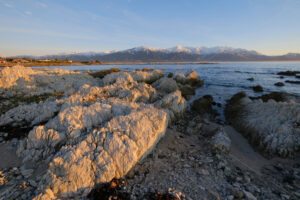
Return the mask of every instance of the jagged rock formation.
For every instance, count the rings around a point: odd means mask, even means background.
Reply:
[[[1,97],[10,97],[20,95],[38,95],[48,93],[58,92],[63,92],[67,91],[72,92],[78,90],[83,84],[96,85],[97,83],[96,79],[95,79],[86,73],[83,73],[60,69],[33,69],[25,67],[18,65],[11,67],[6,67],[0,71],[0,93]]]
[[[267,153],[272,155],[276,154],[285,157],[293,154],[300,149],[300,104],[292,100],[277,102],[275,100],[271,99],[265,102],[260,99],[251,99],[247,97],[245,93],[238,93],[231,98],[226,107],[225,112],[226,117],[233,125],[237,129],[246,135],[250,140],[254,144],[260,149]]]
[[[55,91],[59,90],[64,92],[64,96],[59,99],[49,98],[42,102],[17,106],[0,116],[1,121],[0,126],[14,126],[26,122],[28,126],[32,128],[27,137],[20,141],[17,152],[24,162],[31,161],[39,162],[43,160],[47,163],[48,168],[42,178],[37,185],[38,194],[34,199],[66,199],[83,197],[87,195],[95,184],[109,181],[123,176],[142,158],[147,155],[164,134],[169,122],[177,117],[181,116],[186,108],[186,102],[178,88],[175,80],[162,78],[164,74],[158,70],[147,72],[136,71],[132,72],[117,72],[106,75],[103,79],[96,79],[84,73],[46,69],[38,70],[16,66],[1,73],[2,77],[9,77],[9,73],[16,73],[16,77],[1,85],[2,95],[7,96],[14,94],[21,94],[29,91],[29,95],[40,94],[45,90]],[[166,91],[163,86],[166,81],[173,90]],[[23,86],[18,85],[23,78]],[[153,87],[146,83],[154,83]]]

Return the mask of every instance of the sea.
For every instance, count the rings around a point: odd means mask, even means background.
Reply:
[[[201,97],[204,95],[212,95],[215,102],[219,103],[223,106],[214,108],[221,113],[220,118],[223,119],[224,117],[222,112],[226,104],[226,101],[238,92],[242,91],[246,92],[249,96],[258,96],[275,91],[284,92],[300,96],[300,84],[285,83],[286,80],[300,81],[300,79],[293,76],[288,76],[280,77],[277,73],[281,71],[300,71],[300,62],[219,62],[221,63],[203,64],[188,64],[144,65],[98,65],[64,66],[52,66],[49,68],[57,68],[82,71],[90,70],[91,71],[97,71],[112,68],[117,68],[128,71],[145,68],[158,69],[162,70],[166,75],[171,72],[174,73],[178,72],[180,73],[184,73],[192,69],[196,71],[200,79],[204,81],[204,86],[197,89],[194,97],[189,100],[189,103],[196,99]],[[262,92],[253,92],[252,86],[261,85],[264,91]],[[273,85],[277,82],[282,82],[286,85],[280,87]],[[246,80],[253,77],[254,81]]]

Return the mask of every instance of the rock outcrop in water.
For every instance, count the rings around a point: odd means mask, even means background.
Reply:
[[[288,100],[277,102],[273,99],[269,99],[265,102],[260,99],[255,99],[251,100],[245,93],[238,93],[231,98],[226,106],[225,113],[227,120],[229,120],[235,128],[245,134],[250,140],[254,144],[260,149],[269,154],[274,155],[276,154],[285,157],[291,155],[300,150],[300,104],[294,100]]]
[[[0,116],[1,121],[0,127],[26,125],[33,128],[26,137],[19,143],[17,153],[22,159],[24,163],[28,161],[45,161],[48,167],[37,186],[37,195],[34,199],[66,199],[83,197],[87,195],[95,184],[107,182],[113,179],[122,177],[142,158],[147,155],[164,134],[170,121],[181,116],[186,108],[186,103],[173,79],[163,78],[163,73],[158,70],[147,72],[136,71],[132,72],[117,72],[108,74],[102,79],[96,79],[86,73],[73,72],[66,70],[34,69],[17,66],[11,68],[6,68],[1,71],[1,80],[7,80],[1,82],[1,96],[25,95],[34,95],[59,91],[65,92],[61,99],[50,98],[40,102],[17,106]],[[153,83],[153,88],[149,83]]]

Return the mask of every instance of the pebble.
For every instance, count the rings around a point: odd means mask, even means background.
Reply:
[[[33,171],[33,169],[29,169],[25,170],[21,170],[21,174],[26,178],[30,177],[32,175]]]
[[[34,187],[37,187],[37,183],[33,180],[31,179],[27,182],[30,182],[28,183]]]
[[[244,190],[243,192],[247,200],[257,200],[257,199],[253,194],[249,192]]]

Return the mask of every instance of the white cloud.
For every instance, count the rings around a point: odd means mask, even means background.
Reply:
[[[32,12],[28,11],[23,12],[27,15],[32,15]]]
[[[13,6],[12,5],[8,3],[4,3],[4,7],[5,6],[8,8],[13,8]]]
[[[46,4],[41,2],[37,2],[37,5],[43,8],[47,8],[49,6]]]

